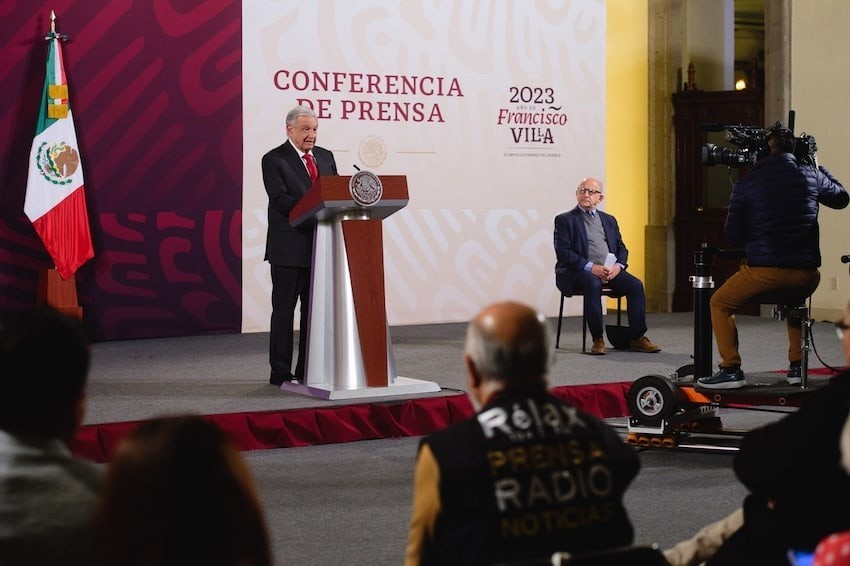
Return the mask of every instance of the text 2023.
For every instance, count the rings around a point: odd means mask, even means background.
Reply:
[[[554,104],[554,90],[551,88],[530,87],[526,86],[522,87],[517,87],[513,86],[509,88],[510,94],[510,103],[517,103]]]

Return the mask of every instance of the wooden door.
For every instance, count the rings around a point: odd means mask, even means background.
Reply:
[[[723,239],[723,231],[732,184],[738,175],[746,172],[738,169],[729,170],[725,165],[706,166],[702,162],[701,151],[704,144],[708,142],[734,148],[723,139],[724,132],[709,132],[704,129],[703,124],[733,125],[739,124],[763,127],[763,92],[760,88],[740,91],[722,91],[718,92],[684,91],[673,94],[675,144],[675,213],[674,226],[675,248],[675,276],[672,309],[679,312],[693,310],[693,288],[689,278],[694,272],[694,253],[703,243],[724,248],[730,247]],[[717,259],[711,274],[717,287],[737,269],[738,261]]]

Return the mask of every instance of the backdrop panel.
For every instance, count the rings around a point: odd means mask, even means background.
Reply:
[[[553,272],[552,228],[555,214],[575,205],[573,189],[584,176],[604,177],[605,2],[594,0],[535,3],[515,1],[400,2],[384,0],[306,2],[261,0],[243,4],[244,104],[243,331],[268,329],[269,269],[263,261],[267,203],[259,166],[261,155],[285,139],[284,115],[296,102],[312,106],[320,117],[319,144],[334,151],[341,174],[353,174],[356,166],[384,174],[407,174],[410,196],[408,208],[387,220],[385,243],[388,313],[391,325],[466,320],[486,302],[508,297],[529,302],[551,314],[558,307]]]

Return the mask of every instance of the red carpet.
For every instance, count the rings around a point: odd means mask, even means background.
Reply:
[[[821,376],[833,376],[848,370],[848,367],[843,366],[841,367],[837,367],[834,371],[825,367],[808,368],[808,375]],[[784,371],[787,373],[787,370],[781,370]]]
[[[273,411],[232,413],[205,416],[227,432],[240,450],[257,450],[425,435],[471,416],[473,410],[465,393],[450,396],[413,399],[408,400]],[[619,417],[628,414],[625,398],[631,381],[603,384],[555,387],[551,392],[566,402],[600,418]],[[95,424],[83,426],[76,437],[73,449],[74,454],[101,463],[109,461],[115,448],[122,438],[138,425],[140,421]]]

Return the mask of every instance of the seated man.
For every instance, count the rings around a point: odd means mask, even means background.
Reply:
[[[10,315],[0,325],[0,485],[0,561],[4,564],[91,564],[95,507],[100,487],[101,470],[93,464],[72,457],[69,446],[83,418],[86,382],[89,363],[89,351],[78,321],[45,307]]]
[[[525,305],[506,301],[487,307],[472,320],[467,331],[465,362],[471,401],[479,412],[472,418],[422,439],[415,468],[413,508],[405,564],[476,565],[552,556],[555,551],[581,552],[631,544],[634,530],[621,501],[625,490],[640,469],[636,452],[624,444],[610,427],[598,419],[559,400],[547,392],[546,377],[553,355],[551,329],[543,316]]]
[[[755,297],[763,293],[790,291],[808,296],[817,288],[820,278],[819,228],[817,219],[820,203],[833,208],[845,208],[850,200],[842,185],[822,167],[818,168],[808,164],[798,164],[794,153],[796,140],[791,132],[778,124],[766,134],[771,153],[756,164],[748,174],[740,178],[733,187],[724,232],[727,241],[736,246],[744,246],[747,258],[736,272],[713,293],[710,302],[711,321],[721,361],[719,371],[712,376],[699,378],[696,386],[708,389],[738,389],[746,385],[739,348],[735,314]],[[789,370],[787,376],[788,384],[801,384],[801,321],[799,317],[788,317],[787,322]]]
[[[604,198],[601,182],[593,178],[586,178],[580,183],[576,193],[578,203],[575,208],[556,217],[554,224],[554,246],[556,254],[556,285],[563,295],[570,296],[576,291],[582,291],[584,299],[584,313],[593,341],[590,353],[596,355],[605,354],[601,297],[603,285],[626,297],[631,351],[649,353],[659,352],[660,348],[643,335],[647,331],[645,310],[646,304],[643,283],[626,271],[628,256],[628,251],[623,241],[615,217],[596,209]]]

